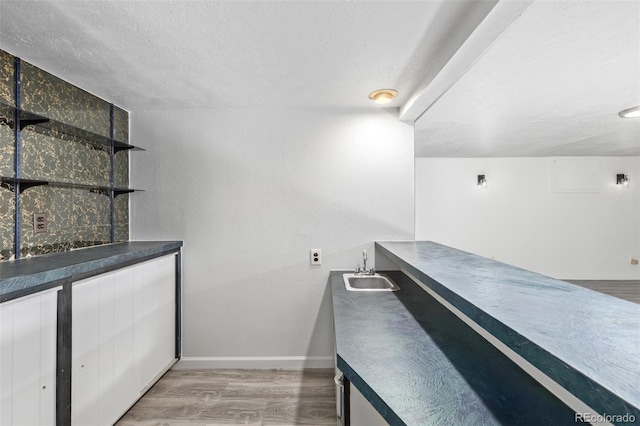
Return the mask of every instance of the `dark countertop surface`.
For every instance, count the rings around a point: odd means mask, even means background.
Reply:
[[[69,279],[77,280],[118,268],[150,258],[178,251],[182,245],[182,241],[135,241],[95,246],[76,250],[61,252],[21,259],[16,261],[8,261],[0,262],[0,302],[38,292],[48,288],[54,283]]]
[[[598,412],[613,415],[633,414],[640,420],[640,305],[515,267],[432,242],[412,242],[376,242],[376,254],[385,256],[438,294],[490,333]]]
[[[402,289],[396,292],[350,292],[345,289],[342,277],[343,272],[333,271],[329,277],[332,292],[338,366],[345,375],[391,425],[552,425],[564,425],[575,424],[575,413],[415,283],[400,272],[386,272]]]

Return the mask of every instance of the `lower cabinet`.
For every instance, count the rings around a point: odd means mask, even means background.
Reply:
[[[384,419],[357,389],[355,386],[351,385],[350,390],[350,426],[387,426],[388,424]]]
[[[176,356],[176,343],[175,255],[159,258],[74,283],[72,289],[72,425],[111,425],[126,412],[172,363]]]
[[[54,425],[56,417],[55,407],[56,395],[56,345],[57,323],[57,296],[58,288],[0,304],[0,425]]]

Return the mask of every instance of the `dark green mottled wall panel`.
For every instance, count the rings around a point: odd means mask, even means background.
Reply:
[[[13,106],[15,105],[14,98],[15,95],[14,90],[14,65],[15,57],[1,50],[0,51],[0,102],[4,103],[4,104]]]
[[[13,193],[5,189],[0,188],[0,260],[8,259],[13,255],[15,208],[15,201]],[[7,124],[1,124],[12,118],[4,115],[0,119],[0,176],[14,176],[14,136],[13,131]],[[14,95],[14,57],[0,49],[0,103],[9,106],[15,106]]]
[[[114,137],[117,141],[128,143],[129,139],[129,119],[128,112],[114,105]]]
[[[22,177],[32,179],[41,179],[61,182],[93,184],[105,186],[109,185],[109,153],[104,149],[98,148],[94,145],[72,141],[64,134],[57,138],[33,132],[27,126],[22,133]]]
[[[20,254],[24,256],[30,254],[35,255],[110,242],[111,220],[110,198],[103,193],[81,189],[56,186],[55,182],[106,187],[110,186],[110,170],[111,166],[109,148],[103,145],[63,133],[69,131],[58,126],[43,133],[28,125],[21,132],[21,178],[50,181],[50,185],[27,188],[21,194]],[[98,135],[109,137],[111,132],[111,104],[26,62],[21,61],[21,110],[37,114]],[[7,123],[13,120],[11,107],[15,106],[14,91],[14,74],[15,58],[0,49],[0,106],[4,116],[0,118],[0,177],[14,177],[15,134]],[[12,257],[15,229],[15,194],[4,187],[0,190],[0,261]],[[128,195],[120,195],[114,201],[114,232],[117,241],[127,241],[129,237]],[[116,187],[129,187],[129,151],[121,151],[114,156],[114,176]],[[113,107],[113,130],[115,140],[129,142],[128,112],[118,107]],[[47,232],[35,234],[33,228],[33,213],[47,214]]]
[[[3,107],[3,117],[0,117],[0,176],[13,176],[14,160],[14,138],[13,131],[9,126],[5,124],[8,120],[12,120],[12,117],[6,117],[8,111]],[[0,51],[0,103],[7,106],[15,106],[14,93],[14,62],[15,58],[11,55],[1,50]]]
[[[114,199],[114,242],[129,241],[129,194],[122,194]],[[114,159],[114,181],[116,187],[129,187],[129,160],[130,150],[124,150],[115,154]],[[114,106],[114,138],[119,141],[129,143],[129,117],[128,112],[119,108]]]
[[[21,196],[22,208],[21,255],[46,253],[109,242],[110,209],[108,196],[78,189],[37,187],[27,190]],[[26,128],[22,135],[22,177],[60,182],[109,186],[109,150],[62,133],[52,136],[42,135]],[[22,63],[22,108],[97,134],[110,136],[110,104],[62,80],[27,63]],[[33,234],[33,213],[44,213],[48,215],[48,233]]]
[[[110,132],[110,104],[103,100],[24,61],[22,61],[22,109],[86,130],[108,137]]]
[[[72,191],[68,189],[42,186],[25,190],[20,196],[22,208],[22,225],[21,229],[22,237],[21,253],[25,255],[29,253],[33,254],[53,252],[55,244],[62,244],[71,241],[68,231],[72,228],[73,222],[72,212],[73,208]],[[48,228],[47,233],[33,234],[33,213],[42,213],[47,214]]]
[[[105,243],[109,243],[109,197],[82,189],[58,188],[46,186],[41,186],[28,189],[21,194],[22,212],[22,238],[21,255],[30,254],[34,255]],[[48,229],[46,233],[34,234],[32,225],[34,213],[44,213],[48,215]]]
[[[129,150],[126,151],[119,151],[114,157],[114,169],[115,187],[129,187]]]
[[[116,242],[125,241],[129,241],[129,194],[122,194],[115,199],[114,212],[114,218],[115,226],[114,230]]]
[[[14,158],[14,135],[12,130],[6,125],[0,125],[0,176],[7,176],[12,177],[14,174],[13,170]]]
[[[14,233],[15,201],[14,194],[11,192],[0,188],[0,241],[1,245],[0,250],[0,260],[8,259],[13,255]]]
[[[115,186],[120,187],[129,187],[129,150],[124,151],[119,151],[114,158],[114,174]],[[129,142],[129,118],[127,112],[119,108],[114,106],[114,138],[119,141],[127,143]]]

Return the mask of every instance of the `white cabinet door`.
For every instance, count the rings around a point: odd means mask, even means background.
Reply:
[[[147,262],[134,269],[134,280],[139,290],[142,303],[141,334],[142,367],[141,372],[141,391],[145,390],[154,382],[157,377],[175,358],[175,318],[176,313],[175,294],[175,256],[168,256]]]
[[[72,310],[72,423],[79,425],[109,425],[114,423],[130,406],[138,397],[133,385],[136,381],[132,375],[134,370],[133,343],[133,283],[131,270],[128,268],[117,272],[105,274],[73,284]]]
[[[96,277],[74,284],[72,291],[72,423],[78,425],[99,425],[99,412],[100,344],[101,336],[99,335],[100,325],[100,277]]]
[[[388,423],[384,419],[359,391],[352,383],[350,386],[350,424],[354,426],[388,426]]]
[[[113,399],[114,409],[114,415],[119,416],[126,412],[133,402],[139,397],[138,386],[140,374],[140,362],[139,351],[136,356],[134,349],[134,328],[135,324],[133,271],[131,267],[117,271],[114,276],[114,335],[113,386],[115,390]]]
[[[175,356],[175,256],[166,256],[73,284],[72,310],[72,423],[78,425],[111,425],[130,408],[141,395],[171,363]]]
[[[3,303],[0,307],[0,425],[55,425],[55,389],[57,310],[57,288],[34,295]]]
[[[99,356],[98,371],[98,424],[105,425],[111,424],[118,418],[114,416],[114,341],[115,337],[114,330],[115,322],[114,277],[114,273],[104,275],[100,278],[99,285],[99,339],[98,352]]]

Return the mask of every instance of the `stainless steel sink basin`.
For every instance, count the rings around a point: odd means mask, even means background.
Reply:
[[[347,290],[350,291],[376,292],[383,291],[397,291],[401,289],[392,281],[388,277],[378,274],[368,275],[362,274],[348,273],[343,275],[343,279]]]

